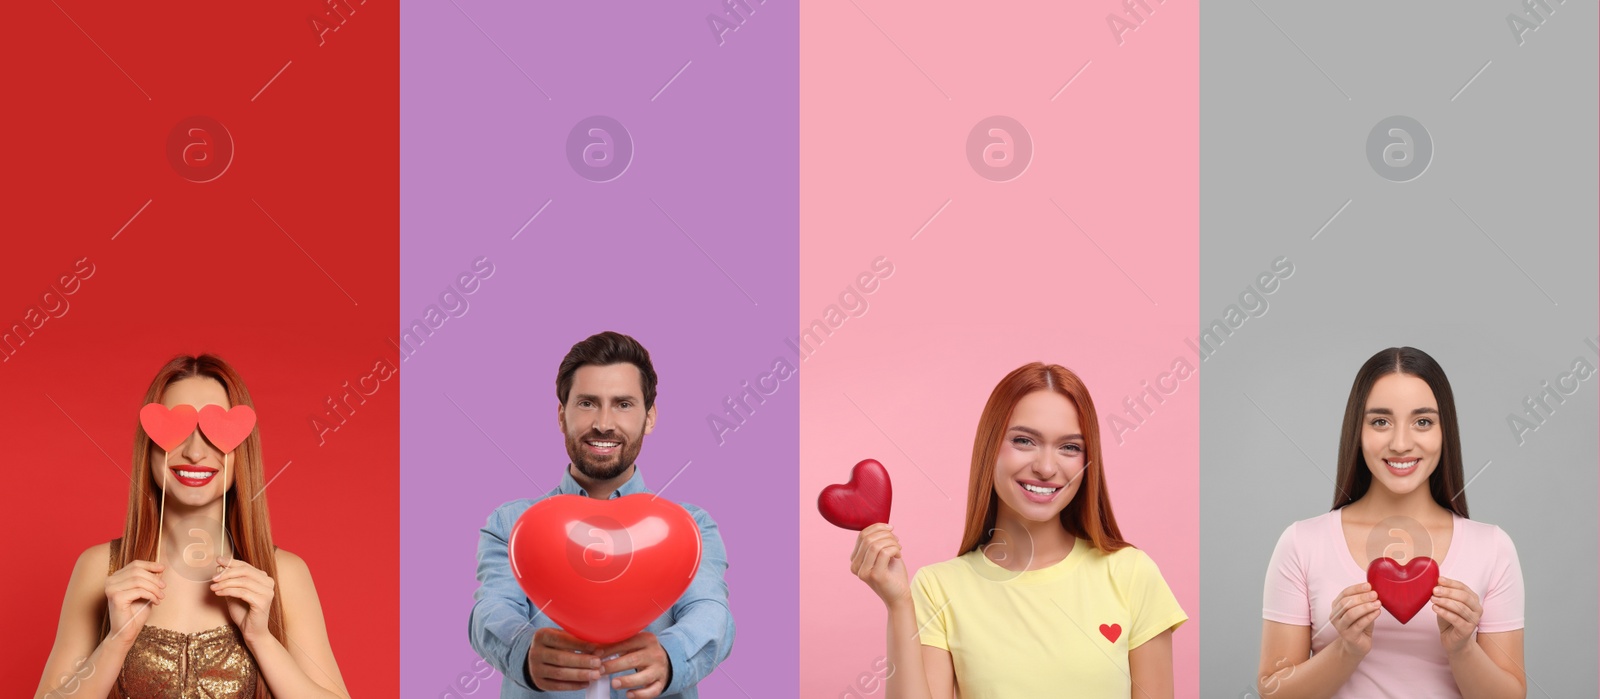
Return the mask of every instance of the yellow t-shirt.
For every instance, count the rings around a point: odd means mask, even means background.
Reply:
[[[1179,626],[1188,619],[1153,562],[1143,551],[1130,547],[1105,555],[1080,538],[1066,558],[1050,567],[1018,573],[1002,568],[978,550],[917,570],[912,586],[921,644],[950,651],[959,693],[963,699],[1063,696],[1126,699],[1132,694],[1127,653],[1165,631]]]

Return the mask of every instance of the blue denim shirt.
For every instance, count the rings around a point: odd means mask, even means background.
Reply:
[[[533,688],[526,673],[527,654],[537,628],[560,627],[531,604],[512,573],[508,555],[508,542],[512,527],[524,511],[543,498],[563,494],[589,495],[570,474],[570,466],[558,487],[540,498],[514,500],[496,508],[480,531],[476,573],[479,583],[470,617],[470,642],[475,651],[504,676],[500,697],[504,699],[582,699],[583,691],[546,692]],[[680,503],[697,521],[702,544],[700,565],[689,587],[670,609],[644,629],[654,634],[668,657],[672,677],[661,698],[698,699],[696,685],[730,654],[735,632],[724,575],[728,565],[725,547],[715,522],[705,511],[688,503]],[[639,493],[649,493],[636,466],[634,475],[612,494],[612,498]],[[612,699],[625,699],[627,689],[612,689]]]

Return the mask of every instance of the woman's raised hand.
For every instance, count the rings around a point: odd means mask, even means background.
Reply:
[[[225,558],[221,560],[224,568],[213,579],[209,588],[217,595],[226,598],[229,616],[249,643],[270,633],[269,624],[271,604],[275,596],[276,586],[275,579],[241,559]]]
[[[134,560],[108,577],[104,586],[109,612],[110,638],[131,646],[149,617],[149,605],[160,603],[164,598],[166,583],[160,578],[166,566],[154,562]]]
[[[851,571],[864,582],[888,605],[910,601],[909,586],[899,541],[888,524],[878,522],[860,531],[851,559]]]

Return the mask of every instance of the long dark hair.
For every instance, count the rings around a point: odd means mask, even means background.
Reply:
[[[1372,477],[1362,449],[1362,432],[1367,401],[1375,383],[1384,376],[1397,373],[1417,377],[1429,385],[1437,402],[1439,426],[1444,432],[1438,464],[1429,478],[1429,490],[1436,503],[1464,518],[1468,517],[1457,416],[1451,388],[1443,369],[1429,354],[1412,347],[1391,348],[1376,353],[1360,368],[1352,386],[1345,412],[1339,447],[1335,494],[1332,509],[1337,510],[1361,498],[1370,488]]]
[[[1103,472],[1098,418],[1087,388],[1075,373],[1059,365],[1034,362],[1018,368],[1004,377],[992,392],[982,412],[975,437],[971,463],[967,511],[963,540],[957,555],[962,555],[988,543],[992,537],[999,507],[994,481],[996,461],[1012,412],[1024,397],[1036,391],[1049,390],[1066,397],[1078,412],[1085,443],[1086,468],[1081,489],[1060,514],[1061,524],[1068,533],[1088,541],[1096,549],[1109,553],[1131,546],[1122,536],[1114,517]]]

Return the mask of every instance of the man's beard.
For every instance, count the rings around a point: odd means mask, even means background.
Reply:
[[[642,440],[629,439],[620,431],[605,433],[590,431],[580,436],[568,436],[566,440],[566,448],[572,464],[586,477],[595,481],[608,481],[621,475],[633,465],[642,447]],[[619,447],[611,456],[597,457],[589,452],[584,442],[589,440],[598,441],[619,441]]]

